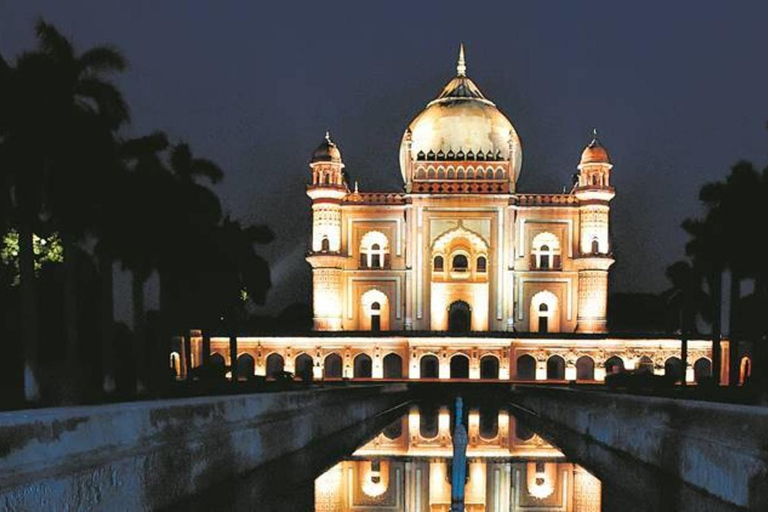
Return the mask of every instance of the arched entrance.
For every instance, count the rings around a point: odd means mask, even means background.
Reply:
[[[547,380],[565,380],[565,362],[562,357],[557,355],[552,355],[547,361]]]
[[[266,376],[269,378],[275,378],[284,371],[284,360],[281,355],[276,353],[272,353],[267,357],[266,364]]]
[[[354,378],[372,378],[372,362],[371,358],[367,354],[361,353],[356,356],[354,360]]]
[[[238,380],[245,380],[253,378],[255,365],[254,359],[251,355],[247,354],[241,354],[237,359],[237,374]]]
[[[469,378],[469,358],[462,354],[457,354],[452,357],[450,361],[450,379],[458,378],[465,379]]]
[[[360,307],[359,330],[368,330],[376,332],[389,330],[389,323],[390,307],[387,295],[380,290],[376,289],[370,289],[361,296]]]
[[[394,353],[390,353],[384,357],[383,362],[383,377],[386,379],[397,379],[402,378],[402,359],[399,355]]]
[[[449,332],[469,332],[471,328],[471,308],[467,302],[460,300],[452,303],[449,308]]]
[[[482,357],[480,363],[480,379],[499,379],[499,359],[491,355],[487,355]]]
[[[341,356],[335,353],[332,353],[325,357],[324,366],[324,378],[329,379],[342,378],[342,360]]]
[[[576,360],[577,380],[594,380],[594,369],[595,367],[593,359],[588,356],[582,356]]]
[[[605,364],[605,368],[606,374],[611,375],[609,374],[619,373],[624,371],[624,362],[619,356],[613,356],[606,360]]]
[[[435,378],[435,379],[439,377],[439,362],[437,357],[433,355],[426,355],[421,358],[420,363],[420,378]]]
[[[516,367],[516,378],[519,380],[535,380],[536,376],[536,360],[531,355],[525,354],[517,358]]]
[[[295,375],[303,381],[306,382],[311,382],[313,379],[313,362],[312,357],[307,354],[301,354],[296,358],[295,363]]]
[[[703,379],[711,377],[712,373],[712,365],[710,360],[706,358],[702,357],[695,361],[694,366],[694,376],[695,382],[699,383]]]
[[[639,373],[653,374],[654,369],[654,365],[653,360],[646,356],[642,356],[639,361],[636,368],[636,372]]]
[[[669,358],[665,361],[665,370],[664,374],[671,380],[675,382],[682,381],[685,377],[681,359],[673,356]]]

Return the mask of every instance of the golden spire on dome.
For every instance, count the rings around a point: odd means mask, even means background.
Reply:
[[[457,67],[457,76],[462,77],[466,77],[466,66],[464,46],[461,42],[460,46],[458,62]]]

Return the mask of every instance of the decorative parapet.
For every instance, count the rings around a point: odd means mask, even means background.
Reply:
[[[406,204],[406,197],[404,193],[382,192],[355,192],[346,196],[343,201],[343,204],[393,204],[397,205],[402,204]]]
[[[513,200],[513,204],[516,204],[520,206],[575,206],[579,204],[579,201],[577,197],[571,194],[519,194]]]
[[[486,194],[506,194],[510,192],[509,181],[503,179],[499,180],[492,180],[470,181],[448,180],[444,181],[432,180],[414,180],[412,186],[412,193],[439,194],[452,194],[463,193]]]

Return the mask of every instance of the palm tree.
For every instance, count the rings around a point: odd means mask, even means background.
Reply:
[[[679,315],[680,321],[681,349],[681,359],[684,373],[688,367],[688,342],[692,333],[696,332],[696,318],[698,314],[707,312],[708,298],[702,289],[702,275],[690,262],[683,260],[675,263],[667,268],[666,275],[673,287],[664,294],[667,301]],[[685,372],[682,384],[685,385]]]
[[[146,324],[144,294],[146,281],[157,266],[159,257],[158,248],[163,237],[167,235],[164,224],[158,221],[162,218],[165,199],[163,192],[165,188],[164,183],[168,181],[168,172],[163,161],[163,154],[168,147],[167,136],[161,132],[155,132],[147,136],[123,141],[120,148],[120,157],[129,170],[121,198],[117,203],[121,212],[116,225],[120,228],[109,232],[115,236],[114,243],[124,268],[130,269],[132,274],[133,337],[133,358],[136,377],[136,390],[141,394],[146,388],[146,376],[144,370],[146,362]],[[139,197],[143,198],[140,203],[135,200]]]
[[[21,320],[24,366],[24,397],[29,401],[37,401],[40,397],[40,385],[38,365],[39,340],[38,335],[37,303],[35,289],[33,233],[40,220],[42,197],[41,180],[45,163],[39,147],[48,127],[36,125],[45,109],[44,95],[41,90],[44,80],[40,56],[30,53],[23,53],[17,60],[16,65],[12,67],[3,61],[1,106],[2,104],[2,135],[0,153],[0,163],[10,195],[9,213],[14,219],[19,237],[19,263],[21,306],[22,316]]]
[[[123,71],[127,66],[125,58],[113,47],[97,46],[78,55],[70,41],[60,34],[54,26],[40,20],[36,25],[38,44],[37,53],[43,58],[48,79],[48,108],[44,120],[53,129],[46,149],[50,167],[45,184],[46,202],[45,206],[50,212],[54,226],[60,231],[64,250],[68,366],[72,376],[76,375],[78,363],[78,340],[76,292],[76,244],[93,226],[92,221],[98,211],[100,192],[108,178],[104,174],[115,169],[110,158],[115,144],[113,132],[129,120],[128,108],[120,92],[105,76],[110,73]]]
[[[223,170],[210,160],[193,156],[188,143],[179,143],[171,149],[169,162],[173,180],[167,183],[164,220],[172,227],[163,241],[159,265],[160,277],[160,306],[165,320],[171,329],[179,328],[183,314],[181,305],[180,288],[187,277],[198,275],[201,263],[200,258],[205,256],[197,247],[200,243],[213,238],[213,232],[219,224],[222,214],[219,199],[213,191],[197,182],[197,178],[204,178],[214,185],[223,178]]]
[[[763,188],[760,175],[750,162],[740,161],[734,165],[725,181],[705,185],[701,190],[700,197],[707,207],[707,218],[712,219],[712,223],[723,223],[717,234],[721,237],[719,241],[726,255],[727,266],[731,274],[730,287],[729,335],[730,339],[729,352],[729,384],[733,386],[738,385],[739,357],[739,342],[742,336],[739,325],[739,310],[741,303],[741,286],[743,279],[755,276],[764,261],[760,252],[751,247],[747,247],[745,241],[750,240],[754,223],[763,217]]]
[[[727,255],[724,240],[724,227],[718,211],[714,210],[708,214],[704,220],[688,219],[684,221],[682,227],[691,237],[686,246],[686,254],[691,258],[693,265],[705,278],[709,292],[710,316],[712,325],[711,336],[712,345],[713,377],[715,385],[720,385],[720,369],[722,365],[721,351],[722,325],[722,285],[723,273],[727,264]]]

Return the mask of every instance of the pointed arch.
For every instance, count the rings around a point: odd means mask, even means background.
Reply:
[[[237,357],[237,374],[238,380],[245,380],[252,379],[255,374],[255,362],[254,357],[247,353],[243,353]]]
[[[594,380],[595,376],[595,361],[590,357],[585,355],[578,358],[576,362],[576,376],[577,380]]]
[[[565,361],[562,356],[557,355],[553,355],[548,358],[547,363],[547,380],[565,380]]]
[[[561,265],[561,246],[559,238],[551,232],[541,232],[534,236],[532,243],[531,255],[532,259],[532,268],[545,270],[548,269],[559,269]]]
[[[294,367],[296,377],[305,382],[311,382],[313,379],[313,372],[314,362],[312,357],[306,353],[302,353],[296,357]]]
[[[450,359],[450,378],[453,379],[457,378],[464,379],[469,379],[469,358],[466,354],[460,353],[455,353]]]
[[[402,357],[395,353],[388,353],[383,359],[383,377],[386,379],[399,379],[403,377],[403,364]]]
[[[518,357],[516,363],[516,378],[519,380],[535,380],[536,376],[536,360],[531,354],[523,354]]]
[[[324,379],[341,379],[343,376],[343,362],[341,356],[336,353],[329,353],[324,360]]]
[[[368,379],[372,377],[372,361],[370,356],[364,353],[360,353],[355,356],[353,363],[353,374],[354,378],[368,378]]]
[[[365,233],[360,240],[360,268],[387,268],[389,264],[390,245],[387,236],[382,232],[373,230]]]
[[[390,327],[390,302],[388,296],[383,292],[376,288],[371,288],[361,295],[360,302],[360,317],[359,330],[382,331],[387,331]]]
[[[480,379],[499,379],[499,359],[497,356],[490,354],[485,354],[480,360]]]
[[[279,353],[273,352],[267,356],[266,361],[266,376],[269,378],[274,378],[280,375],[284,370],[284,358]]]
[[[439,361],[436,355],[432,354],[426,354],[421,357],[419,361],[420,373],[420,378],[424,379],[425,378],[435,379],[439,378]]]
[[[559,332],[560,328],[559,322],[560,318],[559,303],[557,296],[549,290],[542,290],[534,295],[531,299],[529,311],[529,323],[531,332],[547,333],[552,332]]]

